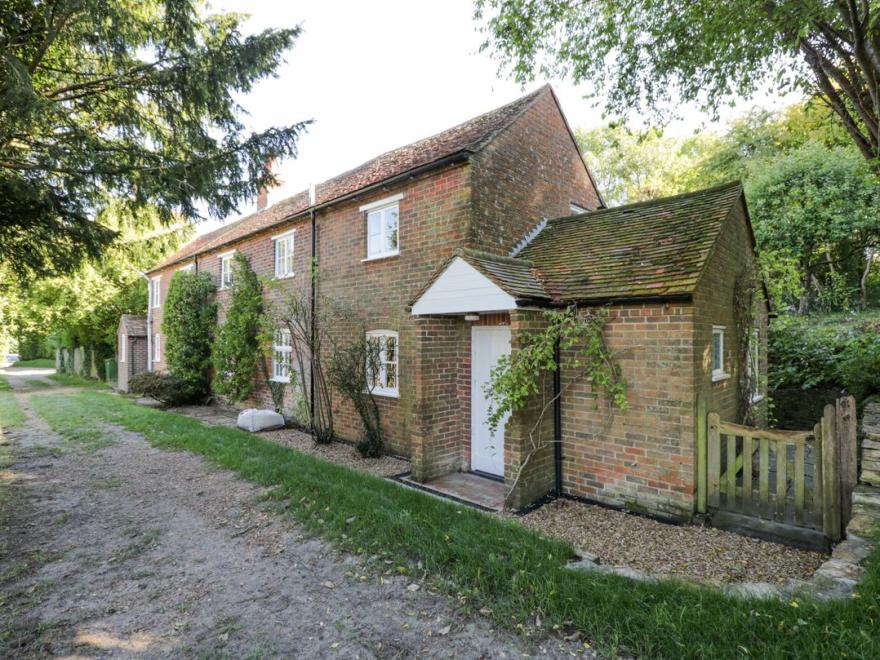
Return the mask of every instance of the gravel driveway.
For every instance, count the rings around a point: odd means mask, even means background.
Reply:
[[[113,428],[114,443],[90,454],[62,439],[37,418],[28,402],[35,393],[20,391],[15,395],[28,416],[25,424],[5,432],[13,453],[13,464],[0,472],[0,657],[86,656],[189,657],[405,657],[416,656],[469,657],[568,656],[583,652],[585,646],[552,638],[537,643],[493,629],[488,619],[456,611],[452,600],[406,578],[366,571],[357,558],[341,555],[321,541],[305,536],[293,520],[260,499],[261,489],[188,453],[157,450],[136,434]]]

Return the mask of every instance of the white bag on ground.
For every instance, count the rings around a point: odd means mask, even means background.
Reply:
[[[250,432],[254,432],[282,428],[285,424],[283,416],[276,412],[270,410],[256,409],[247,409],[238,414],[237,426]]]

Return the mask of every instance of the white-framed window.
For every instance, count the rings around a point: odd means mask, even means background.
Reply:
[[[712,329],[712,350],[711,354],[712,378],[713,381],[719,381],[728,378],[729,374],[725,370],[724,352],[725,348],[725,333],[726,327],[715,325]]]
[[[231,287],[233,283],[233,260],[234,252],[230,252],[220,255],[219,254],[220,264],[220,289],[226,289]]]
[[[403,196],[399,194],[360,207],[360,211],[367,214],[367,260],[389,257],[399,254],[399,201]]]
[[[275,268],[275,278],[283,278],[294,276],[294,241],[295,229],[283,234],[273,237],[274,246]]]
[[[376,330],[368,332],[366,337],[369,346],[376,351],[376,364],[367,364],[368,387],[372,388],[373,393],[386,396],[398,397],[398,333],[390,330]]]
[[[153,308],[159,308],[161,305],[161,276],[151,278],[149,285],[149,292],[150,306]]]
[[[584,208],[577,204],[572,202],[570,205],[570,214],[575,215],[580,214],[588,212],[588,209]]]
[[[750,385],[752,389],[751,393],[751,402],[756,403],[764,399],[761,393],[760,376],[760,332],[757,325],[751,330],[749,341],[748,362],[747,366]]]
[[[279,328],[275,333],[273,343],[273,352],[272,356],[273,372],[272,380],[278,382],[289,383],[292,363],[292,347],[290,330],[286,328]]]
[[[160,333],[154,333],[153,350],[153,361],[158,363],[161,359],[161,337]]]
[[[178,271],[188,273],[193,271],[195,266],[194,262],[186,265],[179,268]]]
[[[119,339],[119,347],[120,345],[119,354],[120,355],[119,360],[121,362],[126,362],[126,342],[127,336],[124,334],[120,334]]]

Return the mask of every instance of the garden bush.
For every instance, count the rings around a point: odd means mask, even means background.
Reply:
[[[770,322],[769,337],[769,359],[768,378],[770,389],[799,388],[806,390],[816,388],[834,388],[845,389],[860,400],[874,393],[880,392],[880,318],[874,313],[846,316],[808,317],[782,316]]]
[[[190,400],[190,387],[186,382],[179,378],[166,373],[152,372],[144,372],[131,376],[128,382],[130,393],[150,397],[168,406],[182,405]]]
[[[214,299],[215,287],[212,277],[208,274],[198,274],[179,271],[173,275],[166,300],[162,328],[164,336],[164,357],[170,373],[182,382],[182,393],[187,401],[202,401],[208,396],[210,388],[211,358],[214,330],[216,325],[217,309]]]
[[[239,402],[248,398],[254,390],[254,376],[263,353],[261,343],[263,311],[262,285],[257,275],[251,268],[247,256],[237,252],[234,258],[234,275],[229,305],[224,322],[217,334],[213,350],[214,377],[213,384],[214,392],[224,395],[233,401]]]

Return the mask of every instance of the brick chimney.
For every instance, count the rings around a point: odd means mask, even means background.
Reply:
[[[262,186],[258,193],[256,203],[256,209],[258,212],[263,210],[268,206],[269,190],[268,186]],[[273,172],[275,161],[275,157],[270,157],[266,162],[265,167],[266,172]]]

